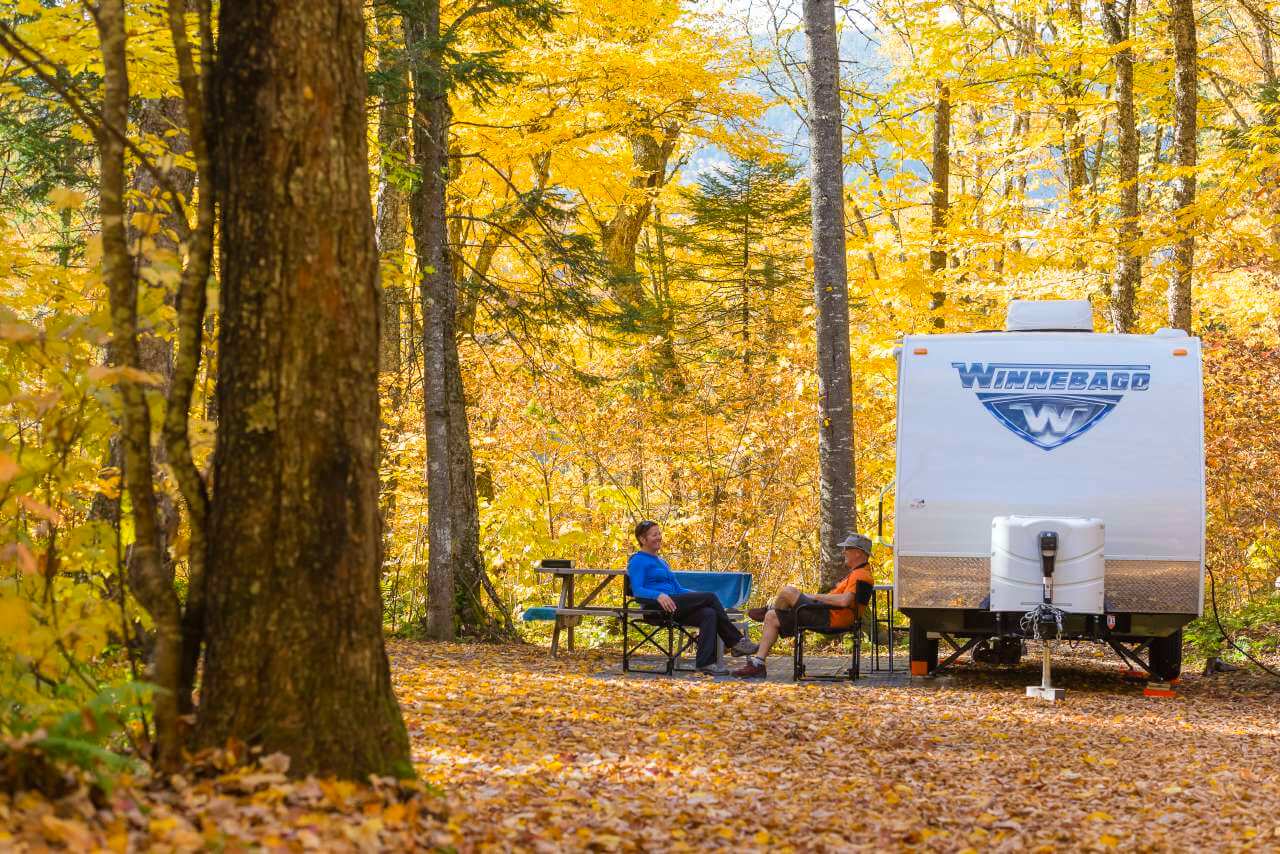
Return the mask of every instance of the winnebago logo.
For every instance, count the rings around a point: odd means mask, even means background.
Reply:
[[[1107,415],[1122,398],[1124,392],[1141,392],[1150,388],[1150,365],[1085,365],[1002,363],[953,363],[963,387],[974,390],[981,403],[999,422],[1021,438],[1047,451],[1058,447],[1080,436]]]

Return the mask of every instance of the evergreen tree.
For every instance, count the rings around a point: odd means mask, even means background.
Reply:
[[[688,250],[691,257],[678,267],[676,276],[703,286],[696,289],[704,295],[688,314],[704,324],[732,325],[740,343],[740,357],[746,367],[752,363],[754,328],[763,314],[766,319],[769,300],[778,292],[790,288],[797,292],[806,286],[802,261],[803,231],[808,219],[808,186],[798,178],[799,168],[788,162],[733,158],[726,168],[704,172],[697,180],[696,186],[684,194],[690,216],[689,227],[672,234],[672,245]]]

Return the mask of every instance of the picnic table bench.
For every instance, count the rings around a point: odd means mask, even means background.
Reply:
[[[535,568],[538,573],[550,575],[560,583],[559,602],[553,606],[537,606],[526,609],[522,616],[522,621],[554,620],[551,649],[553,657],[558,655],[561,632],[566,632],[569,652],[574,650],[574,629],[584,617],[605,617],[623,619],[622,605],[612,606],[591,604],[616,580],[626,575],[625,569],[576,568],[570,559],[546,559]],[[715,593],[731,616],[742,618],[741,608],[749,600],[752,584],[751,573],[728,572],[676,571],[675,575],[682,585],[692,590]],[[576,580],[581,577],[595,584],[583,598],[578,599]]]
[[[626,575],[625,569],[576,568],[572,559],[545,559],[538,564],[536,572],[550,576],[559,583],[558,604],[528,607],[523,613],[522,621],[554,621],[551,645],[552,656],[558,656],[562,631],[566,633],[569,652],[574,650],[574,629],[584,617],[623,618],[623,606],[592,604],[618,579]],[[730,572],[676,571],[681,584],[693,590],[715,592],[731,616],[740,619],[745,616],[743,609],[750,597],[753,579],[750,573]],[[881,644],[886,648],[888,670],[894,670],[895,634],[904,630],[893,622],[893,584],[876,584],[867,620],[872,644],[873,669],[880,672]],[[594,584],[581,599],[577,598],[577,581],[579,577]]]

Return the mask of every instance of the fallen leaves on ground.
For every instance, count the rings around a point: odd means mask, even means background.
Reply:
[[[1119,667],[1087,656],[1068,658],[1054,671],[1068,698],[1056,707],[1024,698],[1022,686],[1039,681],[1038,669],[961,668],[950,678],[927,683],[801,684],[600,676],[617,668],[617,655],[590,651],[553,659],[540,647],[391,643],[392,667],[423,786],[286,780],[281,757],[148,785],[123,783],[104,799],[82,791],[55,802],[31,793],[0,797],[0,849],[218,850],[396,850],[453,847],[465,851],[654,850],[721,849],[787,851],[880,849],[1074,851],[1280,848],[1280,689],[1245,672],[1185,678],[1176,700],[1144,698],[1139,687],[1121,681]]]
[[[448,810],[441,796],[424,785],[379,778],[368,785],[313,778],[298,780],[287,778],[288,757],[275,753],[250,766],[221,760],[216,751],[190,773],[145,783],[122,778],[109,794],[83,787],[67,797],[51,801],[35,791],[0,796],[0,851],[42,851],[53,849],[80,851],[191,851],[195,850],[366,851],[452,847],[458,834],[448,823]]]
[[[542,648],[394,644],[395,677],[423,779],[449,788],[463,849],[786,849],[1071,850],[1280,847],[1280,714],[1274,685],[1244,673],[1185,679],[1175,700],[1143,697],[1140,686],[1122,682],[1118,665],[1082,655],[1057,668],[1055,681],[1068,689],[1066,702],[1053,706],[1024,697],[1024,686],[1040,682],[1032,657],[1016,671],[970,666],[933,683],[790,684],[698,679],[599,678],[591,673],[618,667],[616,654],[582,653],[555,660]]]

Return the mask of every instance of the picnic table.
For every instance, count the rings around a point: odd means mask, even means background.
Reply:
[[[526,609],[523,616],[524,621],[555,619],[552,637],[552,655],[557,657],[561,632],[566,632],[569,652],[574,650],[574,629],[584,617],[622,617],[622,607],[595,604],[599,596],[627,572],[620,569],[576,568],[571,560],[549,559],[540,562],[536,569],[537,573],[550,575],[559,582],[560,591],[556,606],[540,606]],[[750,596],[752,581],[751,573],[730,572],[676,571],[675,575],[681,584],[692,590],[716,593],[727,610],[732,612],[744,605]],[[577,580],[580,576],[590,590],[581,599],[577,598]]]

